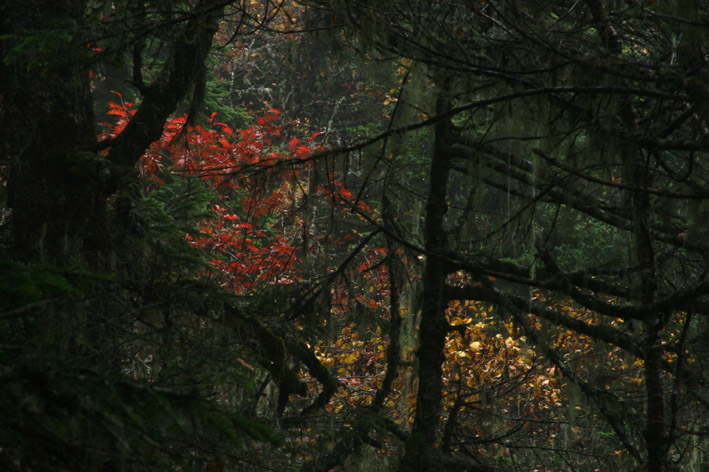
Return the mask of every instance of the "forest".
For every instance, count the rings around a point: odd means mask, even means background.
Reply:
[[[708,472],[709,460],[709,1],[697,0],[3,0],[0,11],[0,470],[11,472],[142,471],[437,472]]]

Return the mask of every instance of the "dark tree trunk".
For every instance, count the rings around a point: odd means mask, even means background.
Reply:
[[[449,124],[447,120],[441,120],[436,124],[433,160],[431,166],[430,183],[424,228],[425,247],[428,252],[422,280],[423,288],[423,303],[419,333],[419,347],[417,351],[418,365],[418,387],[415,419],[411,436],[407,442],[405,455],[400,466],[400,471],[432,471],[438,469],[437,457],[439,453],[437,444],[438,428],[440,421],[442,394],[442,366],[444,359],[444,348],[448,325],[445,315],[447,300],[444,289],[449,265],[445,257],[449,249],[444,224],[444,217],[447,211],[447,190],[450,171],[450,155],[447,149],[449,132]],[[442,96],[438,99],[436,113],[442,113],[450,109],[450,100]]]
[[[89,259],[106,246],[105,213],[105,194],[103,190],[101,161],[96,153],[87,151],[96,141],[85,41],[81,36],[84,4],[80,2],[38,0],[18,2],[13,0],[5,3],[0,14],[3,58],[0,86],[2,93],[2,109],[0,125],[3,146],[1,158],[9,167],[8,190],[8,205],[12,210],[12,222],[15,257],[27,261],[72,264],[79,264],[78,254],[84,252]]]
[[[666,468],[668,445],[668,438],[666,432],[666,424],[662,355],[663,350],[659,334],[663,327],[663,321],[660,313],[653,313],[644,320],[645,336],[644,344],[645,360],[645,385],[647,397],[645,440],[647,451],[646,471],[651,472],[663,472]],[[635,284],[635,297],[640,304],[646,305],[655,302],[657,294],[657,286],[655,256],[651,228],[651,205],[648,192],[635,190],[630,193],[631,227],[633,238],[633,257],[639,271]],[[622,44],[608,17],[603,0],[587,0],[587,4],[605,47],[611,54],[618,56],[622,55]],[[647,189],[651,187],[651,167],[650,158],[645,158],[639,150],[631,146],[626,152],[628,174],[626,178],[638,189]],[[626,98],[619,109],[619,117],[628,131],[637,132],[638,117],[631,98]]]
[[[95,272],[117,275],[117,280],[138,280],[141,276],[135,268],[135,254],[140,254],[145,242],[144,234],[134,228],[136,202],[142,197],[136,165],[148,146],[160,137],[165,122],[200,76],[222,8],[222,4],[211,0],[199,2],[179,34],[175,34],[169,56],[154,83],[137,85],[143,95],[134,117],[119,137],[108,143],[98,144],[89,74],[93,62],[90,45],[92,31],[86,2],[69,0],[11,0],[0,4],[0,46],[3,50],[0,65],[0,163],[8,169],[7,190],[11,235],[10,258],[24,262],[49,264],[62,267],[83,267]],[[96,297],[90,303],[65,309],[59,306],[42,311],[43,316],[35,318],[28,337],[39,336],[45,352],[68,351],[116,369],[119,364],[115,349],[107,348],[115,342],[116,315]]]

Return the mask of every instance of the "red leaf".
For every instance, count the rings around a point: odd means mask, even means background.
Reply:
[[[320,135],[324,134],[324,132],[322,131],[316,131],[308,138],[306,139],[310,142],[311,142],[317,137]]]

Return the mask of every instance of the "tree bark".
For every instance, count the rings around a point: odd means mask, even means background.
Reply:
[[[447,144],[449,140],[449,120],[440,120],[435,127],[435,137],[424,228],[425,246],[427,253],[422,281],[423,287],[423,302],[419,334],[419,347],[417,351],[418,365],[418,386],[416,412],[412,433],[406,444],[406,451],[399,470],[410,472],[437,470],[438,443],[437,434],[440,421],[442,393],[442,364],[444,360],[444,348],[448,325],[445,315],[448,301],[445,292],[445,285],[449,264],[445,256],[449,249],[444,223],[444,217],[447,211],[447,190],[451,164],[451,160]],[[442,94],[437,100],[436,113],[440,114],[450,109],[450,100]]]
[[[23,1],[10,0],[0,10],[3,61],[0,74],[0,89],[2,93],[2,112],[0,116],[1,141],[4,145],[0,159],[9,167],[8,202],[11,212],[15,256],[25,261],[75,264],[79,263],[77,254],[84,250],[89,259],[105,245],[105,195],[103,191],[102,166],[96,153],[82,150],[96,143],[89,78],[86,38],[82,37],[83,2],[39,0]]]

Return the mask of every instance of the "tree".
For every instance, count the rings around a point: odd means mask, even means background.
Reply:
[[[687,426],[706,413],[690,387],[702,374],[690,374],[688,339],[696,326],[692,313],[703,303],[707,286],[703,273],[703,245],[689,235],[702,219],[691,208],[704,198],[704,170],[696,166],[698,156],[706,152],[706,89],[701,78],[708,71],[704,49],[707,8],[699,2],[675,7],[632,2],[620,7],[592,0],[582,3],[440,2],[428,7],[415,2],[391,2],[386,5],[329,3],[321,24],[338,24],[356,31],[364,45],[380,53],[403,57],[428,66],[424,73],[432,86],[450,95],[448,107],[429,107],[426,121],[402,125],[396,132],[405,132],[424,126],[435,126],[423,245],[417,249],[426,256],[425,298],[418,353],[420,379],[416,421],[401,470],[429,470],[436,459],[421,445],[435,442],[440,426],[440,371],[445,327],[445,300],[462,298],[492,302],[514,319],[529,339],[595,406],[626,453],[648,470],[660,471],[682,462]],[[594,345],[608,342],[643,362],[644,405],[645,425],[624,425],[622,414],[631,397],[605,385],[598,385],[568,364],[569,354],[552,342],[549,326],[568,328]],[[462,269],[472,280],[466,287],[446,287],[445,277]],[[410,248],[416,240],[402,240],[400,229],[379,219],[379,227]],[[548,297],[564,297],[571,311],[559,311],[547,305]],[[583,307],[600,318],[590,319],[573,315]],[[588,249],[572,255],[566,248],[581,242]],[[610,246],[616,259],[592,252]],[[591,227],[599,241],[575,232]],[[486,204],[499,216],[483,216]]]
[[[221,20],[236,17],[243,28],[257,28],[280,8],[264,1],[266,18],[252,12],[262,5],[255,2],[168,2],[113,3],[36,1],[27,3],[7,2],[0,7],[2,143],[3,195],[3,247],[0,280],[2,304],[2,408],[10,412],[2,425],[2,468],[9,470],[143,470],[216,467],[228,456],[238,461],[247,441],[279,444],[280,438],[251,412],[237,407],[228,400],[250,390],[250,362],[224,363],[223,358],[240,359],[244,346],[218,336],[225,317],[231,316],[254,332],[262,343],[283,342],[251,317],[238,315],[233,295],[199,275],[210,268],[205,252],[185,242],[185,232],[198,233],[197,224],[210,218],[207,208],[216,194],[198,178],[159,171],[183,145],[180,138],[223,140],[209,145],[233,148],[250,140],[248,135],[229,142],[227,134],[203,129],[187,132],[204,90],[205,62]],[[108,108],[120,121],[100,141],[95,121],[92,87],[110,67],[129,79],[137,105],[133,109],[126,100]],[[217,222],[205,222],[201,228],[230,221],[227,214],[219,213]],[[173,117],[182,107],[190,112],[185,120]],[[189,164],[189,151],[181,164]]]

